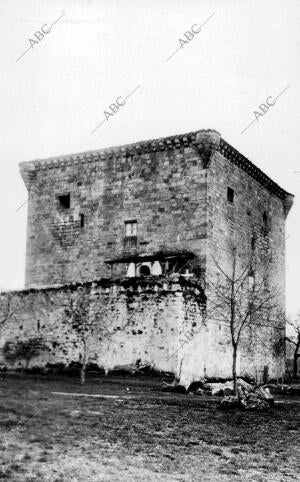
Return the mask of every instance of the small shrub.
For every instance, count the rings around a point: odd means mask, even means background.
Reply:
[[[56,362],[58,363],[47,363],[44,369],[44,372],[47,373],[59,374],[63,373],[64,370],[66,365],[65,364],[61,362]]]
[[[37,356],[44,351],[49,350],[49,349],[41,337],[37,337],[26,340],[20,340],[15,342],[7,341],[3,348],[3,355],[7,362],[14,363],[21,360],[25,360],[25,368],[27,369],[32,358]]]

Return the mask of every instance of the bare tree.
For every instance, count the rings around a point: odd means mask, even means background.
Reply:
[[[17,308],[14,302],[14,293],[12,292],[4,292],[0,293],[0,337],[4,326],[8,320],[12,318],[16,313],[17,312]]]
[[[298,358],[300,358],[300,314],[299,314],[296,319],[295,321],[287,320],[288,325],[293,329],[293,333],[292,335],[288,337],[288,336],[285,337],[286,341],[287,341],[293,345],[293,378],[297,380],[298,374]]]
[[[76,289],[76,294],[74,298],[70,297],[65,308],[66,322],[70,321],[73,328],[78,334],[81,346],[80,351],[80,364],[81,362],[80,377],[81,383],[84,384],[86,379],[86,371],[89,355],[89,342],[92,336],[96,332],[102,343],[121,331],[124,331],[131,323],[134,312],[128,317],[125,318],[121,326],[113,327],[112,322],[107,319],[100,311],[95,314],[91,312],[92,301],[91,292],[91,285],[88,283]]]
[[[213,279],[208,279],[208,288],[212,295],[208,299],[207,319],[220,320],[227,324],[230,330],[230,336],[232,348],[232,373],[235,393],[237,396],[237,357],[239,346],[245,330],[250,325],[254,327],[265,326],[273,327],[274,323],[274,318],[279,309],[278,291],[270,288],[269,281],[270,261],[266,260],[263,262],[258,260],[254,253],[253,249],[246,250],[245,246],[238,247],[238,243],[231,241],[226,256],[227,260],[225,268],[218,260],[214,260],[216,277]]]
[[[90,319],[89,313],[90,309],[90,291],[88,291],[81,286],[77,291],[77,295],[80,295],[74,300],[71,296],[69,299],[69,303],[65,308],[65,313],[67,317],[71,322],[72,328],[76,330],[79,336],[81,347],[80,355],[81,359],[81,363],[80,378],[82,385],[85,381],[86,368],[88,356],[88,336],[93,334],[93,324]]]

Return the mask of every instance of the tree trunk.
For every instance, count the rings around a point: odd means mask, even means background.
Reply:
[[[234,388],[234,392],[235,396],[238,396],[237,385],[237,374],[236,370],[237,356],[237,345],[235,344],[233,344],[233,356],[232,371]]]
[[[300,344],[300,333],[298,333],[297,336],[297,340],[294,352],[293,363],[293,378],[296,379],[298,375],[298,359],[300,356],[299,352]]]
[[[295,349],[293,361],[293,378],[296,379],[297,379],[298,375],[298,359],[300,356],[300,354],[298,353],[300,345],[300,342],[298,342],[296,347]]]
[[[81,384],[84,384],[85,382],[85,367],[86,366],[82,365],[80,374],[80,378]]]
[[[80,378],[81,384],[85,384],[86,374],[87,354],[87,349],[86,340],[83,340],[83,356],[81,369],[80,374]]]
[[[27,359],[29,358],[25,358],[25,364],[22,364],[22,367],[21,372],[23,376],[25,373],[25,371],[28,371],[30,359],[31,358]]]

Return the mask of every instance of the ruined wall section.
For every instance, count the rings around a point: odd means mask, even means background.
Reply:
[[[177,373],[177,357],[179,328],[186,315],[183,292],[188,291],[198,309],[193,310],[201,317],[198,298],[200,294],[194,288],[176,283],[145,281],[137,281],[114,283],[103,280],[97,282],[46,289],[6,293],[1,295],[1,315],[5,315],[9,299],[11,315],[1,331],[1,365],[13,367],[3,356],[3,347],[7,341],[27,340],[38,337],[45,341],[50,350],[32,359],[31,366],[43,366],[47,364],[62,363],[67,367],[72,362],[78,362],[82,353],[82,338],[79,331],[73,327],[70,312],[70,306],[80,302],[87,293],[89,297],[88,314],[90,326],[87,337],[89,363],[94,363],[106,369],[111,369],[119,365],[134,363],[139,360],[153,364],[154,369]]]
[[[49,349],[31,359],[29,367],[42,367],[59,363],[67,366],[80,360],[83,353],[81,336],[73,326],[67,308],[81,300],[84,293],[88,293],[90,298],[89,313],[89,320],[96,320],[87,336],[88,356],[87,361],[108,370],[139,361],[152,364],[154,369],[171,372],[186,386],[203,377],[231,377],[232,354],[228,327],[206,322],[204,314],[204,299],[200,288],[183,280],[176,283],[162,279],[158,281],[132,279],[121,282],[112,282],[105,280],[79,285],[69,285],[59,288],[31,290],[1,294],[1,317],[5,312],[8,298],[11,302],[11,315],[1,330],[0,353],[0,367],[17,368],[25,365],[22,359],[14,363],[7,361],[3,354],[3,348],[6,342],[26,341],[38,337],[45,342]],[[262,371],[265,364],[269,364],[269,376],[276,376],[277,372],[276,360],[270,352],[262,355],[259,365],[251,344],[240,356],[242,362],[244,354],[248,357],[248,364],[241,362],[241,374],[255,375],[256,370]]]
[[[187,249],[197,253],[200,263],[204,263],[205,257],[206,217],[206,170],[196,148],[182,138],[172,144],[160,146],[158,142],[138,148],[88,154],[53,160],[21,164],[21,168],[29,193],[26,277],[26,287],[43,286],[85,280],[91,280],[109,276],[109,269],[103,262],[124,253],[124,221],[137,220],[137,251],[142,252],[160,249]],[[59,206],[58,196],[70,193],[71,209],[64,209]],[[123,275],[127,272],[124,265],[114,274]]]

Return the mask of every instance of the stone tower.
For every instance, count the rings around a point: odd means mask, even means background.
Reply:
[[[272,249],[276,259],[273,274],[284,292],[285,266],[285,221],[294,197],[286,192],[246,158],[232,147],[215,130],[201,130],[196,132],[95,151],[21,163],[20,170],[28,191],[28,216],[26,272],[26,287],[37,287],[110,277],[113,269],[113,276],[122,277],[129,275],[166,274],[178,271],[202,277],[212,269],[212,256],[216,249],[226,251],[225,240],[236,232],[247,246],[253,241],[264,250]]]

